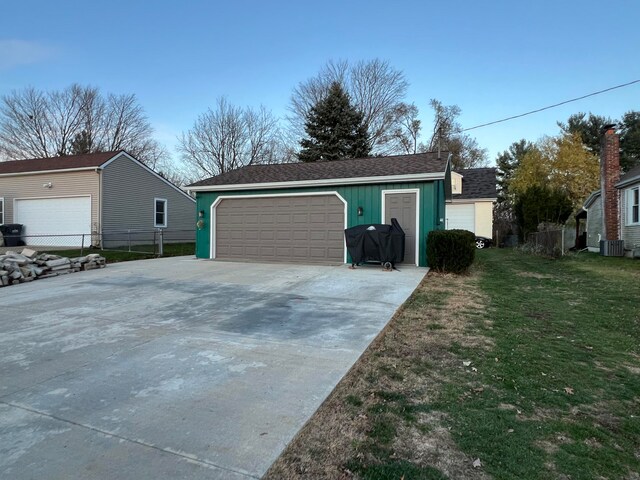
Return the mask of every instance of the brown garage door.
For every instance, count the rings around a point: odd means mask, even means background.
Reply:
[[[344,203],[335,195],[224,199],[216,206],[215,255],[216,259],[285,262],[337,263],[344,262]]]

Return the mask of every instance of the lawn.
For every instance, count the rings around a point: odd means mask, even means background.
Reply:
[[[67,250],[53,251],[49,253],[72,258],[93,253],[97,253],[105,257],[108,263],[155,258],[159,257],[154,252],[154,245],[134,245],[131,252],[124,250],[104,250],[93,248]],[[195,255],[195,243],[191,242],[185,243],[165,243],[163,250],[163,257],[179,256],[186,255]]]
[[[467,276],[429,274],[410,298],[267,473],[267,479],[300,478],[429,479],[458,478],[541,479],[640,478],[640,261],[582,253],[555,260],[523,254],[516,250],[480,250],[472,273]]]

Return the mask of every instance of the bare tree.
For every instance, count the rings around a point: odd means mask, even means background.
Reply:
[[[160,161],[168,161],[167,151],[153,137],[153,130],[142,108],[134,95],[101,95],[97,88],[74,84],[62,90],[43,92],[30,87],[2,97],[0,104],[0,154],[8,159],[21,159],[37,157],[49,157],[79,153],[125,150],[152,168]]]
[[[393,151],[397,151],[408,154],[414,154],[420,151],[419,141],[421,129],[421,122],[418,118],[418,108],[413,104],[400,103],[396,108],[394,114],[397,120],[395,128],[391,133],[389,138],[386,143],[390,145]]]
[[[397,145],[393,138],[393,134],[401,120],[397,117],[398,108],[403,101],[408,85],[403,73],[392,68],[387,61],[376,59],[367,61],[361,61],[351,66],[347,61],[328,62],[316,76],[299,84],[293,91],[291,97],[289,121],[294,136],[298,139],[304,137],[304,124],[312,107],[325,97],[332,83],[338,82],[348,94],[353,104],[363,115],[369,143],[374,154],[386,154],[396,152]]]
[[[45,93],[30,87],[20,91],[15,91],[3,97],[0,107],[0,150],[7,159],[20,159],[34,157],[48,157],[66,154],[75,136],[80,132],[82,121],[82,116],[81,112],[84,93],[83,87],[73,85],[63,90]]]
[[[180,136],[178,149],[185,164],[195,169],[194,175],[200,178],[218,175],[251,164],[278,163],[278,150],[281,144],[277,119],[263,107],[257,110],[233,106],[222,96],[217,101],[215,108],[210,108],[197,118],[192,128]]]
[[[434,124],[431,136],[428,144],[423,147],[428,151],[447,150],[452,156],[452,165],[454,169],[476,168],[486,166],[488,162],[486,149],[481,148],[477,143],[476,139],[464,133],[462,128],[458,120],[461,110],[457,105],[445,106],[439,100],[431,99],[430,105],[434,113]]]

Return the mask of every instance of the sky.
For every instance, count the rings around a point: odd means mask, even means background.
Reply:
[[[429,99],[461,107],[460,123],[466,128],[529,111],[640,78],[640,2],[632,0],[610,2],[585,0],[490,1],[365,1],[333,0],[313,1],[163,1],[112,0],[108,2],[25,0],[17,2],[3,2],[0,12],[0,96],[31,85],[42,90],[61,89],[73,83],[99,87],[103,93],[135,94],[154,127],[157,139],[175,154],[176,137],[191,127],[198,116],[223,95],[234,105],[256,107],[263,105],[280,117],[286,116],[293,87],[315,75],[328,60],[360,61],[381,58],[403,73],[410,84],[406,100],[417,105],[426,132],[432,124]],[[543,112],[469,132],[488,152],[490,161],[520,138],[531,140],[558,133],[557,123],[580,111],[618,118],[628,110],[640,110],[640,83]]]

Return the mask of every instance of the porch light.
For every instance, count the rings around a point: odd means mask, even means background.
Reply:
[[[200,218],[204,218],[205,215],[205,211],[204,210],[200,210],[198,213],[198,217]]]
[[[359,206],[357,209],[357,216],[363,216],[363,207]]]

